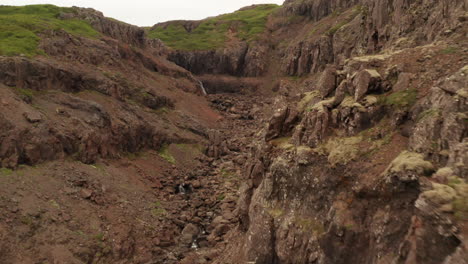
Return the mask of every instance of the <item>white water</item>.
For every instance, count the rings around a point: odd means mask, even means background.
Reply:
[[[205,95],[206,97],[207,93],[203,84],[202,81],[198,81],[203,94],[204,95]]]

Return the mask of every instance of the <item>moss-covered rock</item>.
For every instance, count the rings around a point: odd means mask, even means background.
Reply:
[[[423,155],[415,152],[403,151],[398,157],[393,160],[384,173],[385,177],[389,179],[396,176],[399,180],[404,182],[417,180],[420,176],[424,175],[428,175],[434,171],[434,167],[432,163],[428,161],[425,161]]]
[[[329,163],[333,166],[340,164],[346,164],[351,161],[357,158],[361,153],[358,145],[362,142],[363,139],[360,135],[355,137],[341,138],[337,138],[331,139],[324,144],[314,150],[320,154],[327,155]]]
[[[432,184],[433,189],[422,193],[422,196],[428,200],[436,204],[440,205],[444,205],[452,202],[455,198],[457,194],[457,192],[451,187],[447,185],[435,183]]]
[[[307,108],[309,104],[313,104],[320,100],[320,94],[318,90],[316,90],[314,91],[305,93],[304,96],[298,104],[297,107],[298,112],[302,112],[303,111]]]

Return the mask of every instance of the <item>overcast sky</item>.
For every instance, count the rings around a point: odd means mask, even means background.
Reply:
[[[156,23],[171,20],[183,19],[190,20],[202,19],[211,16],[232,12],[242,7],[254,4],[267,3],[271,3],[282,4],[284,0],[125,0],[127,1],[119,0],[0,0],[0,5],[18,5],[41,4],[52,4],[60,6],[68,6],[91,7],[104,13],[105,16],[112,17],[128,23],[140,26],[151,26]]]

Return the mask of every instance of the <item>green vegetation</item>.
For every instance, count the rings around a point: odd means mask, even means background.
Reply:
[[[442,54],[452,54],[457,53],[458,50],[457,47],[449,46],[451,47],[448,47],[442,50],[441,51]]]
[[[427,175],[435,169],[431,162],[424,160],[424,155],[415,152],[403,151],[399,156],[392,161],[390,165],[387,169],[385,173],[387,174],[392,173],[398,173],[406,171],[413,171],[419,174],[425,174]]]
[[[407,90],[395,92],[387,96],[380,96],[379,100],[382,104],[391,106],[395,107],[408,108],[412,106],[417,101],[417,97],[418,93],[416,89],[407,89]]]
[[[59,19],[60,13],[72,13],[75,11],[71,8],[63,8],[51,5],[30,5],[28,6],[15,7],[13,6],[0,6],[0,55],[5,55],[10,56],[22,54],[26,56],[32,56],[45,53],[38,48],[40,40],[40,34],[47,30],[64,30],[69,33],[77,36],[90,37],[96,37],[100,34],[92,28],[87,22],[76,19]]]
[[[0,176],[9,176],[14,172],[10,169],[6,168],[0,168]]]
[[[340,29],[344,26],[352,21],[357,15],[362,14],[365,12],[365,11],[361,5],[357,5],[354,9],[353,7],[352,13],[343,20],[331,27],[326,33],[329,35],[333,35]],[[335,17],[341,15],[341,13],[336,10],[330,15],[333,17]]]
[[[441,115],[441,110],[436,108],[432,108],[427,110],[426,110],[419,114],[417,120],[418,118],[418,122],[419,121],[423,120],[427,118],[436,117]]]
[[[217,196],[217,200],[219,201],[223,201],[225,199],[225,195],[224,194],[220,194]]]
[[[221,169],[220,173],[221,175],[221,177],[230,179],[231,178],[236,177],[236,174],[233,172],[225,169]]]
[[[315,235],[320,235],[324,233],[325,231],[323,224],[313,219],[307,218],[298,217],[296,216],[294,220],[295,225],[305,232],[311,232]]]
[[[334,138],[329,140],[326,144],[322,145],[326,153],[328,153],[328,161],[334,166],[338,164],[346,164],[351,161],[355,159],[359,156],[360,152],[359,144],[362,142],[363,138],[360,135],[355,137],[341,138]]]
[[[151,214],[155,217],[157,217],[162,216],[167,214],[167,211],[162,207],[161,203],[157,201],[152,204]]]
[[[267,211],[269,215],[275,219],[284,215],[284,211],[282,209],[278,208],[272,208]]]
[[[194,29],[189,33],[182,24],[185,22],[174,22],[164,27],[160,26],[150,30],[148,34],[149,38],[156,38],[160,39],[170,47],[181,50],[208,50],[223,47],[227,39],[227,34],[229,30],[235,31],[238,38],[244,41],[252,41],[265,30],[267,19],[270,14],[280,6],[268,3],[268,5],[259,5],[253,8],[246,9],[237,11],[233,13],[222,15],[212,18],[205,19]]]
[[[285,149],[290,149],[294,148],[294,145],[290,143],[291,137],[280,137],[282,138],[277,138],[270,141],[271,142],[269,143],[278,148]]]
[[[320,92],[317,90],[310,92],[306,92],[304,96],[298,104],[297,106],[297,110],[300,112],[304,111],[307,106],[314,100],[316,100],[316,101],[320,99]]]
[[[171,155],[169,151],[169,147],[168,145],[164,145],[159,151],[159,156],[160,156],[167,161],[172,164],[175,164],[176,162],[175,158]]]
[[[175,146],[179,149],[194,156],[201,154],[205,152],[205,148],[201,145],[199,144],[176,144]]]

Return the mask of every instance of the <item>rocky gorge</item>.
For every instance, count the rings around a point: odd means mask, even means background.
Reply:
[[[284,263],[461,264],[467,262],[468,187],[467,114],[468,80],[467,3],[463,0],[430,1],[422,0],[367,1],[286,0],[283,5],[253,5],[232,13],[197,21],[168,21],[145,29],[105,17],[98,10],[79,8],[63,8],[47,5],[19,7],[0,6],[0,124],[0,263]]]

